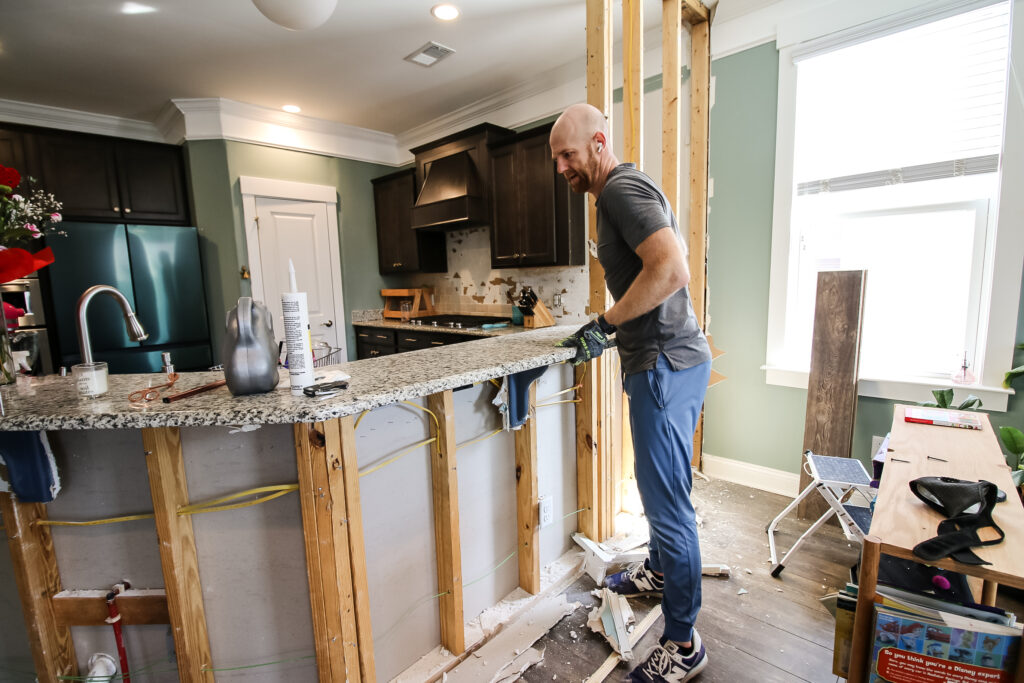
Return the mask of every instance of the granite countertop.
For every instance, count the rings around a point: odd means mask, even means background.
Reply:
[[[128,394],[162,378],[161,374],[110,375],[110,391],[101,398],[85,401],[78,399],[71,377],[48,376],[0,389],[6,414],[0,418],[0,431],[31,430],[139,428],[143,427],[265,424],[311,422],[357,414],[362,411],[570,359],[575,354],[573,349],[555,347],[556,342],[570,335],[578,327],[571,325],[519,332],[508,338],[496,337],[329,366],[316,373],[339,370],[351,376],[348,389],[326,400],[291,395],[286,371],[282,371],[278,388],[267,394],[233,397],[225,386],[172,403],[154,402],[134,405],[128,401]],[[174,394],[223,378],[223,372],[182,373],[174,388]]]
[[[459,334],[467,336],[496,337],[520,333],[528,330],[522,326],[514,326],[510,324],[508,327],[487,329],[479,328],[462,328],[436,327],[428,325],[414,325],[410,323],[392,319],[378,319],[351,323],[356,327],[390,328],[420,332]]]

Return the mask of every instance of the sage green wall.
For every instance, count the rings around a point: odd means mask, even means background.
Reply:
[[[716,346],[726,352],[713,365],[728,378],[707,391],[704,445],[706,453],[794,473],[799,471],[807,391],[765,384],[764,364],[766,351],[774,179],[778,70],[778,53],[773,44],[766,44],[713,61],[712,74],[715,79],[715,98],[710,119],[710,174],[714,181],[714,193],[710,200],[708,273],[710,329]],[[872,435],[885,435],[891,426],[893,401],[862,397],[858,402],[853,449],[855,454],[866,461],[869,456]],[[1011,396],[1007,413],[991,413],[993,424],[1024,426],[1024,400]],[[1018,340],[1024,340],[1024,314],[1018,316]],[[1024,353],[1018,352],[1017,365]]]
[[[238,297],[250,293],[249,282],[239,277],[240,266],[248,264],[243,226],[242,201],[238,181],[241,175],[333,186],[338,190],[338,217],[346,332],[350,359],[355,359],[355,341],[350,321],[352,309],[381,308],[380,288],[399,286],[395,277],[381,277],[378,271],[375,219],[371,179],[395,171],[389,166],[232,141],[215,140],[187,142],[197,221],[207,244],[205,250],[208,298],[215,335],[215,357],[222,337],[224,311],[233,306]]]

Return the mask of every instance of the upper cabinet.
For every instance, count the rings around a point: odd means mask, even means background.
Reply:
[[[80,134],[51,131],[34,133],[43,186],[63,203],[65,217],[72,219],[121,221],[184,225],[190,223],[182,150],[178,146]]]
[[[494,201],[490,233],[492,268],[503,268],[530,266],[585,265],[585,203],[583,194],[573,193],[566,180],[557,173],[548,142],[551,124],[523,132],[511,140],[492,146],[490,150]]]
[[[372,180],[376,215],[379,270],[381,274],[405,272],[446,272],[445,233],[416,231],[412,228],[411,215],[416,195],[415,168],[412,168]]]

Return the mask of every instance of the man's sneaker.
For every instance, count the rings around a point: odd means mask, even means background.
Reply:
[[[692,637],[692,653],[688,656],[683,656],[681,647],[673,641],[665,639],[651,652],[643,663],[632,670],[628,680],[633,683],[682,683],[696,676],[706,667],[708,660],[705,649],[695,628]]]
[[[664,587],[664,578],[657,575],[650,569],[648,560],[630,565],[625,571],[613,574],[605,578],[604,585],[612,591],[629,597],[648,596],[662,597]]]

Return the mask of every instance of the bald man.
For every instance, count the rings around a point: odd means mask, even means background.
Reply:
[[[575,192],[588,192],[597,200],[597,254],[615,304],[562,343],[577,347],[576,363],[598,357],[615,333],[629,403],[637,483],[651,531],[650,558],[606,579],[605,586],[626,596],[661,595],[666,626],[658,647],[629,674],[632,681],[680,683],[695,676],[707,665],[708,657],[694,626],[701,604],[701,565],[694,509],[690,499],[692,442],[710,373],[710,350],[693,311],[687,288],[689,277],[686,255],[675,216],[666,198],[654,182],[630,163],[620,163],[612,152],[606,121],[601,111],[585,103],[570,106],[553,125],[549,141],[557,167]]]

